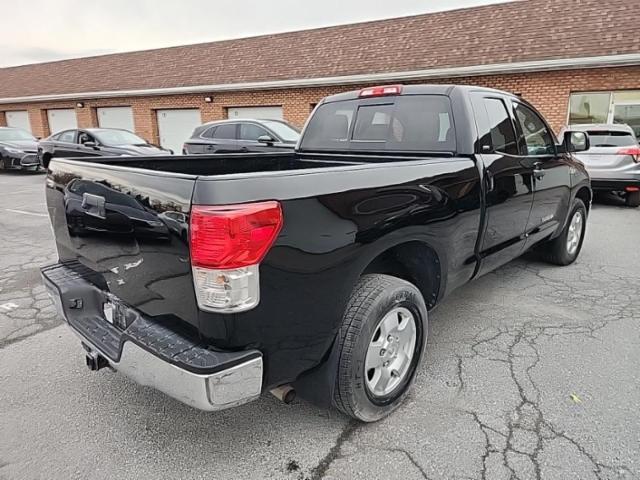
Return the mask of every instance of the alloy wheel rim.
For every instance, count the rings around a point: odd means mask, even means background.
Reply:
[[[389,311],[378,324],[370,341],[365,359],[365,383],[370,393],[376,397],[383,397],[389,395],[399,386],[409,373],[416,346],[417,337],[416,318],[406,307],[396,307]]]
[[[575,254],[577,250],[582,236],[583,224],[583,216],[582,212],[578,210],[575,213],[570,222],[569,227],[567,238],[567,252],[571,255]]]

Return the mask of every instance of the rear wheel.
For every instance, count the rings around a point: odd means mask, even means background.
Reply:
[[[639,206],[640,206],[640,191],[636,191],[632,192],[627,192],[625,196],[625,202],[628,207],[632,207],[635,208]]]
[[[544,244],[541,248],[544,258],[549,262],[558,265],[568,265],[574,262],[577,258],[581,250],[584,238],[584,234],[586,229],[587,211],[584,202],[577,197],[574,201],[568,221],[561,234],[556,238]]]
[[[364,275],[356,286],[349,301],[338,336],[339,361],[334,396],[334,403],[338,409],[355,419],[365,422],[372,422],[382,419],[401,405],[413,381],[425,347],[427,334],[427,309],[420,291],[409,282],[387,275]]]

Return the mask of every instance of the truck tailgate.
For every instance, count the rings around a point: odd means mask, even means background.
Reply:
[[[128,305],[149,316],[181,320],[197,328],[198,316],[193,287],[188,244],[188,229],[190,201],[197,176],[153,171],[144,171],[109,165],[58,159],[51,162],[46,184],[46,196],[48,209],[55,235],[60,262],[71,268],[79,268],[84,276],[97,286],[110,292]]]

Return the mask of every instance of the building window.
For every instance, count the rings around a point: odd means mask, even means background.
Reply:
[[[580,124],[603,123],[607,123],[611,99],[611,92],[601,92],[599,93],[580,93],[572,94],[570,100],[569,124]]]
[[[627,91],[600,92],[588,93],[572,93],[570,99],[568,124],[607,123],[613,123],[628,124],[640,140],[640,90]]]
[[[629,125],[634,131],[635,135],[640,139],[640,90],[635,91],[614,92],[613,97],[613,102],[612,123],[620,123]]]

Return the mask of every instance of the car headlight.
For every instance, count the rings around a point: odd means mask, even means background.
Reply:
[[[5,147],[4,149],[7,153],[14,154],[23,154],[26,153],[22,150],[14,148],[9,147]]]

